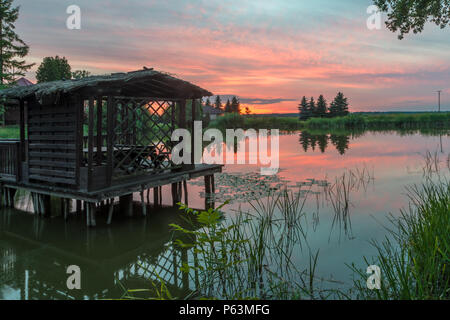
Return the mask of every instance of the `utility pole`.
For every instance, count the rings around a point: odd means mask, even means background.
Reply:
[[[442,90],[439,90],[437,91],[438,95],[438,112],[442,111],[441,110],[441,94]]]

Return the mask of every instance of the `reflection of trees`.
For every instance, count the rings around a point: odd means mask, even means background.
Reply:
[[[300,133],[299,141],[304,151],[307,152],[310,147],[314,151],[317,145],[322,153],[324,153],[328,146],[329,140],[333,144],[341,155],[345,154],[345,152],[349,149],[350,135],[340,134],[339,135],[335,134],[327,135],[329,134],[313,134],[307,131],[304,131]]]
[[[346,150],[350,149],[349,148],[350,137],[345,135],[332,135],[334,134],[330,135],[330,139],[332,143],[336,148],[341,155],[345,154]]]

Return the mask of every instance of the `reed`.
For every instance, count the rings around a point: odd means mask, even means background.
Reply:
[[[356,297],[360,299],[403,300],[408,299],[437,299],[448,300],[450,296],[450,289],[449,285],[450,277],[449,265],[450,259],[450,203],[450,182],[439,179],[436,183],[428,179],[422,186],[414,186],[408,189],[410,201],[409,209],[401,211],[401,217],[397,219],[391,216],[391,222],[393,227],[390,231],[390,235],[382,243],[372,242],[378,253],[377,257],[370,262],[365,258],[366,265],[373,264],[378,265],[381,270],[381,290],[367,290],[366,282],[367,276],[363,270],[356,269],[354,264],[350,266],[359,277],[355,280]]]

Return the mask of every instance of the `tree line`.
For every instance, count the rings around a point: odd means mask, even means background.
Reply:
[[[329,106],[327,102],[323,95],[320,95],[316,102],[313,96],[308,100],[304,95],[298,108],[299,110],[299,116],[300,120],[307,120],[311,118],[327,118],[334,117],[345,116],[349,114],[349,104],[347,99],[342,92],[339,92]]]
[[[224,106],[222,100],[220,96],[216,96],[216,98],[214,104],[212,104],[209,98],[205,101],[205,106],[209,106],[226,113],[232,113],[241,114],[242,112],[241,104],[238,98],[235,96],[230,100],[229,98]],[[250,109],[247,107],[245,107],[244,112],[247,115],[251,113]]]

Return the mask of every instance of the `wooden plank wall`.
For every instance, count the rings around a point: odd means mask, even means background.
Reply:
[[[77,185],[77,180],[78,176],[77,169],[80,156],[78,151],[79,145],[77,138],[78,124],[80,116],[77,100],[73,100],[70,102],[66,101],[58,105],[47,105],[43,106],[36,103],[29,103],[28,115],[29,163],[29,178],[31,182],[39,182],[72,186]]]

